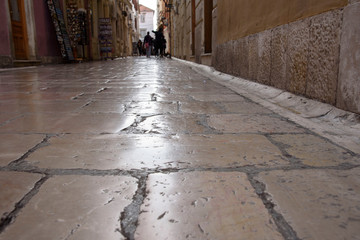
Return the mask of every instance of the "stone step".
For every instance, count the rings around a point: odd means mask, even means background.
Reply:
[[[16,67],[22,67],[33,66],[37,66],[41,64],[41,61],[39,60],[14,60],[13,62],[13,66]]]

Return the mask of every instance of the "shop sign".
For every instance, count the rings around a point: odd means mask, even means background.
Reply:
[[[112,27],[110,18],[99,18],[99,39],[100,49],[101,55],[103,59],[110,58],[112,57],[111,54],[113,50],[112,35]]]

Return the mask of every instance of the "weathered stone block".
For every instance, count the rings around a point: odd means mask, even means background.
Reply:
[[[308,17],[307,19],[303,20],[293,23],[289,24],[288,31],[288,42],[287,53],[287,66],[286,64],[287,72],[287,86],[286,90],[296,94],[300,94],[304,95],[306,91],[307,72],[308,62],[309,29],[310,21]]]
[[[355,169],[349,170],[306,170],[284,171],[275,171],[259,174],[258,180],[266,185],[266,190],[275,206],[275,210],[279,212],[291,226],[297,234],[298,239],[357,239],[360,233],[359,222],[360,217],[359,198],[360,174],[359,169]]]
[[[7,227],[3,233],[2,231],[1,239],[65,239],[70,237],[74,239],[124,239],[119,229],[120,225],[119,220],[122,212],[126,206],[130,204],[137,187],[137,182],[135,178],[123,176],[56,176],[46,181],[39,191],[21,211],[20,215],[16,217],[16,222]]]
[[[357,113],[360,113],[360,30],[359,26],[360,20],[360,2],[349,6],[344,9],[344,14],[342,30],[341,45],[340,55],[339,78],[337,97],[337,107]]]
[[[233,54],[234,50],[233,45],[234,45],[232,41],[225,43],[217,46],[216,49],[215,64],[215,68],[220,71],[223,72],[231,74],[233,73],[233,62],[232,60],[236,57],[234,53]]]
[[[283,25],[272,30],[271,53],[271,64],[270,85],[274,86],[281,89],[286,89],[286,64],[287,58],[286,54],[287,42],[287,37],[288,25]]]
[[[197,63],[200,63],[200,57],[203,51],[202,43],[203,41],[202,37],[203,35],[203,22],[196,26],[195,32],[195,58]]]
[[[151,190],[148,193],[141,208],[138,224],[135,234],[135,239],[245,239],[283,239],[267,210],[260,199],[257,196],[247,178],[246,174],[242,173],[189,172],[184,173],[158,174],[152,174],[147,181],[147,186],[151,186]]]
[[[233,66],[233,74],[241,77],[247,79],[249,78],[249,55],[248,38],[246,37],[234,41],[234,48],[233,55],[234,53]]]
[[[342,10],[335,10],[313,17],[310,21],[310,36],[309,51],[308,74],[308,80],[306,94],[308,97],[317,99],[330,104],[335,104],[335,100],[337,84],[339,55],[340,37],[340,30],[342,15]]]
[[[257,81],[257,75],[259,67],[259,53],[258,55],[259,49],[258,39],[258,34],[255,34],[248,37],[248,42],[249,54],[248,58],[249,62],[249,80]]]
[[[238,133],[247,133],[251,132],[258,133],[282,133],[287,132],[300,133],[305,130],[296,125],[275,117],[267,115],[254,115],[232,114],[225,114],[223,115],[211,115],[208,120],[208,125],[218,131],[225,133],[229,133],[233,134]]]
[[[359,164],[360,160],[354,157],[347,151],[335,145],[328,141],[316,136],[307,134],[298,134],[295,136],[291,134],[284,134],[282,135],[275,135],[271,136],[272,140],[282,146],[282,150],[285,151],[292,156],[302,163],[311,166],[320,167],[331,166],[335,166],[343,164]]]
[[[0,217],[4,217],[8,214],[13,211],[17,203],[34,187],[35,183],[41,179],[41,174],[34,174],[22,172],[0,172]]]
[[[9,164],[9,163],[18,159],[25,154],[25,153],[38,144],[43,140],[44,136],[35,134],[33,135],[28,135],[8,134],[3,134],[1,135],[2,139],[0,146],[0,167],[5,166]]]
[[[258,34],[258,60],[259,58],[258,67],[258,72],[257,81],[264,84],[270,84],[271,59],[271,32],[269,29],[268,31],[264,31]]]

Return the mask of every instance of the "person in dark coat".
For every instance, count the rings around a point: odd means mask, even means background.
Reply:
[[[139,56],[142,56],[143,54],[143,44],[141,40],[139,39],[138,43],[137,44],[137,45]]]
[[[158,56],[160,50],[160,56],[162,57],[164,54],[164,50],[165,50],[164,46],[164,42],[166,47],[166,42],[165,38],[163,34],[163,28],[161,25],[158,30],[159,31],[153,31],[151,32],[155,33],[155,42],[154,46],[155,50],[155,55]]]
[[[146,50],[146,55],[149,59],[151,54],[152,44],[153,39],[150,35],[150,32],[147,32],[147,34],[144,38],[144,46]]]

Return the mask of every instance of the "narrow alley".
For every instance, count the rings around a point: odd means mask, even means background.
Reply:
[[[42,66],[0,71],[0,211],[0,240],[29,239],[82,239],[91,240],[134,239],[138,240],[191,239],[360,239],[360,165],[359,128],[353,128],[347,135],[335,127],[326,128],[319,119],[303,115],[290,107],[291,97],[282,99],[289,105],[284,107],[260,98],[247,90],[251,86],[245,83],[236,87],[226,75],[205,70],[179,60],[139,57],[130,57],[104,61]],[[266,87],[261,94],[275,97],[281,93],[272,92]],[[252,83],[252,88],[262,89],[260,85]]]

